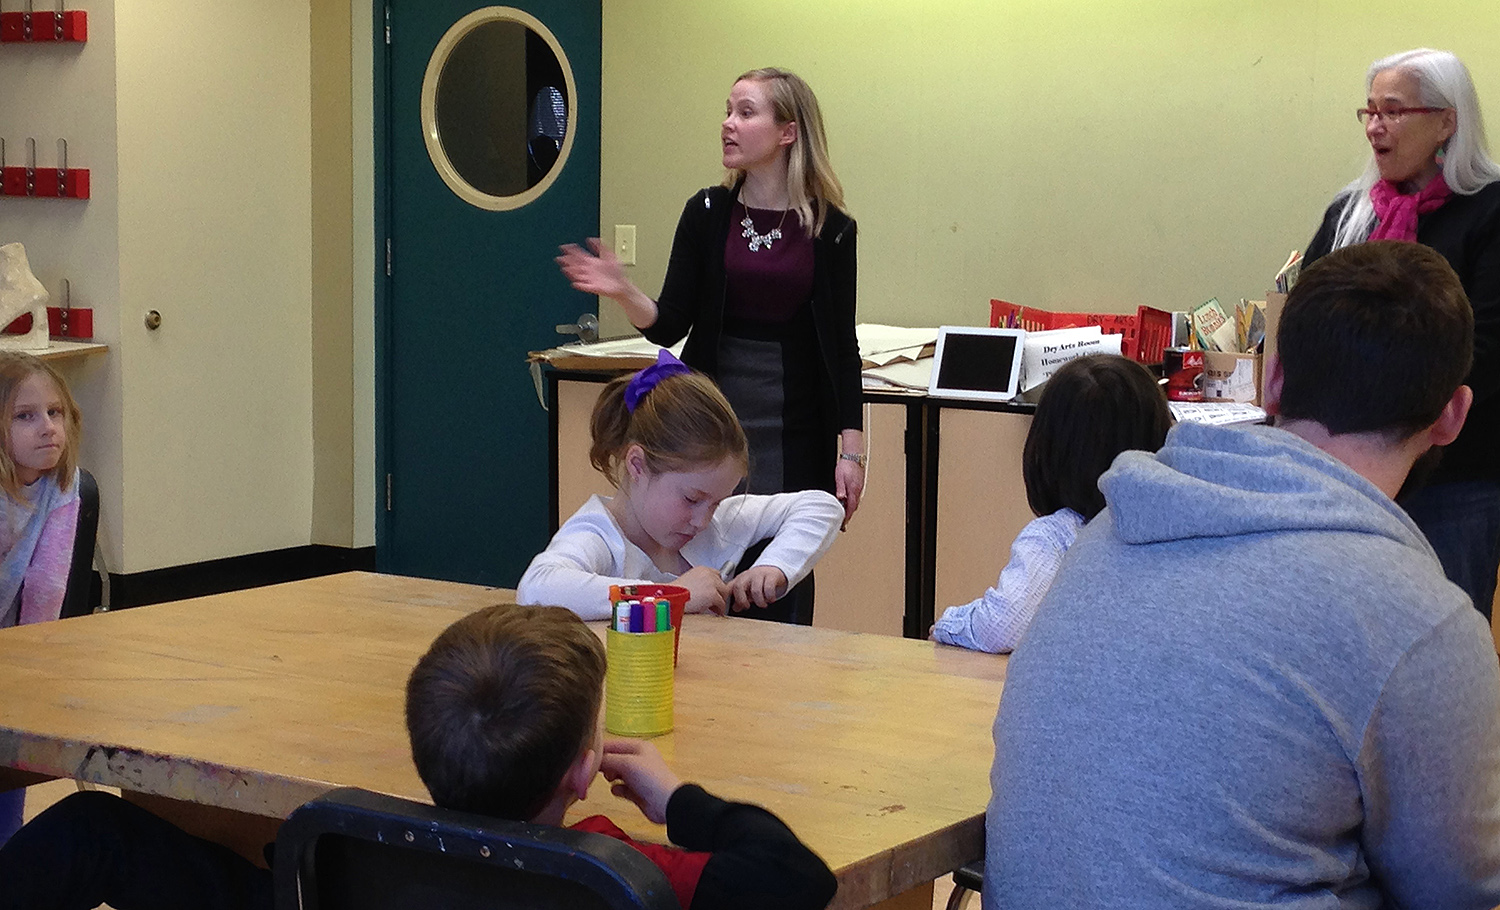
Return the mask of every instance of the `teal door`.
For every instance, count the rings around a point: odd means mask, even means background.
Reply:
[[[552,261],[560,244],[597,234],[599,206],[600,0],[532,0],[523,10],[480,6],[471,0],[390,0],[384,11],[390,44],[377,46],[376,218],[390,244],[379,253],[376,310],[377,432],[377,563],[381,571],[510,587],[548,538],[547,421],[524,361],[527,352],[559,344],[556,325],[573,322],[593,301],[571,290]]]

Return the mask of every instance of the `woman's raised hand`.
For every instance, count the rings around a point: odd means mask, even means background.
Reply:
[[[612,251],[603,245],[599,237],[587,239],[588,251],[575,244],[567,244],[560,248],[561,253],[556,259],[563,273],[575,289],[581,292],[605,296],[617,299],[628,296],[634,286],[625,275],[624,268]]]
[[[610,249],[602,244],[598,237],[587,239],[587,250],[575,244],[560,246],[560,254],[556,259],[563,273],[575,289],[581,292],[609,297],[620,304],[631,323],[639,329],[647,329],[655,323],[658,313],[656,302],[637,288],[626,275],[624,267]]]

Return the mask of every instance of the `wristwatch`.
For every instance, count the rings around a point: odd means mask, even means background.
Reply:
[[[866,457],[864,454],[848,453],[842,453],[838,456],[840,460],[851,461],[857,464],[863,469],[866,465]]]

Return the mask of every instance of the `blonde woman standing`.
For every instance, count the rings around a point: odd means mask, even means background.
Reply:
[[[692,195],[678,223],[662,292],[654,301],[629,280],[617,259],[594,238],[587,249],[566,245],[557,262],[577,290],[613,298],[650,341],[669,346],[687,336],[681,359],[716,380],[744,426],[751,450],[747,492],[774,493],[819,488],[835,494],[844,505],[846,521],[857,509],[864,486],[860,361],[855,333],[856,224],[843,210],[843,191],[830,163],[821,113],[814,93],[800,77],[783,69],[765,68],[744,73],[732,85],[721,130],[724,183]],[[809,624],[813,613],[810,580],[764,612],[764,618]]]

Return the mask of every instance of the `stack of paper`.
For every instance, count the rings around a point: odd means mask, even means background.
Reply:
[[[856,329],[867,388],[927,390],[931,370],[933,350],[938,332],[935,327],[907,327],[876,324],[859,324]],[[661,347],[640,336],[591,343],[573,342],[544,351],[532,352],[528,359],[534,363],[545,363],[564,368],[635,369],[655,361]],[[683,345],[680,341],[670,349],[679,356]]]
[[[917,328],[872,324],[859,324],[856,329],[861,359],[865,368],[884,366],[900,362],[912,362],[932,356],[938,332],[937,328],[921,327]]]
[[[1265,422],[1267,414],[1262,408],[1247,403],[1187,402],[1171,401],[1168,407],[1177,422],[1192,422],[1213,425],[1252,424]]]
[[[863,371],[863,385],[865,389],[888,391],[902,391],[917,390],[925,392],[928,388],[934,361],[930,356],[914,361],[897,361],[884,366],[868,368]]]

